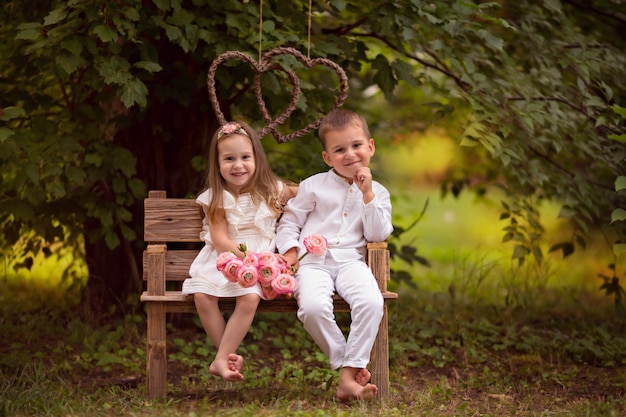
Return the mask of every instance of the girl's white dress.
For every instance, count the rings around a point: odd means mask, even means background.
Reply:
[[[276,246],[275,242],[277,215],[263,202],[257,207],[254,203],[250,194],[240,194],[237,199],[230,192],[224,191],[223,196],[223,206],[228,226],[228,235],[236,244],[245,243],[248,250],[253,252],[266,251],[275,252]],[[228,281],[216,267],[216,261],[219,254],[214,247],[209,230],[208,220],[205,215],[203,222],[203,228],[199,238],[205,241],[205,245],[191,264],[189,272],[190,277],[183,282],[182,294],[204,293],[220,297],[234,297],[254,293],[262,297],[262,292],[259,284],[249,288],[242,287],[238,284]],[[196,202],[206,208],[209,202],[211,190],[206,190],[197,197]]]

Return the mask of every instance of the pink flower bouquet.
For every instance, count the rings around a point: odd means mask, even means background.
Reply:
[[[217,269],[231,282],[237,283],[243,287],[251,287],[259,283],[262,291],[263,297],[270,300],[282,295],[291,296],[297,286],[297,282],[293,275],[293,271],[274,253],[268,251],[264,251],[256,253],[243,250],[245,258],[241,259],[231,252],[224,252],[219,254],[216,265]],[[240,245],[239,249],[245,249],[245,245]]]
[[[292,296],[297,286],[297,281],[294,276],[296,270],[288,266],[275,253],[267,251],[256,252],[247,252],[246,244],[240,244],[237,248],[245,254],[243,260],[231,252],[223,252],[218,255],[216,266],[226,279],[247,288],[260,284],[264,298],[271,300],[281,295]],[[303,241],[306,251],[299,259],[300,260],[309,253],[319,256],[323,256],[327,248],[327,239],[321,235],[314,234],[305,237]]]

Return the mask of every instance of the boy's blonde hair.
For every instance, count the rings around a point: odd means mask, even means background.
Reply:
[[[209,220],[215,222],[218,210],[223,209],[223,191],[227,190],[225,181],[220,173],[219,165],[218,142],[224,138],[236,134],[240,134],[248,137],[252,145],[255,159],[255,174],[242,189],[241,193],[250,193],[254,203],[258,206],[261,201],[265,202],[269,208],[278,216],[282,213],[281,192],[278,183],[283,181],[272,172],[258,134],[246,123],[239,121],[227,123],[216,131],[211,140],[209,151],[209,169],[205,183],[206,187],[212,190],[207,213]],[[238,129],[232,133],[225,133],[223,126],[237,124],[244,132]]]
[[[325,136],[329,131],[338,130],[351,126],[355,126],[362,129],[364,134],[368,139],[371,138],[369,129],[366,121],[360,114],[348,110],[336,109],[328,113],[322,120],[318,130],[318,134],[321,142],[324,149],[326,149]]]

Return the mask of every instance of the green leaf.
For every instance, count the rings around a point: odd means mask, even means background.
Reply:
[[[616,105],[610,107],[616,113],[626,118],[626,108]]]
[[[467,137],[463,137],[460,142],[460,146],[473,147],[478,145],[479,143],[480,142],[472,138],[465,136]]]
[[[533,255],[536,260],[538,265],[541,265],[543,261],[543,254],[539,246],[533,245],[531,249],[533,249],[531,251]]]
[[[341,11],[345,9],[346,8],[346,4],[344,0],[331,0],[330,2],[333,7],[339,11]]]
[[[488,46],[493,49],[500,51],[502,52],[504,43],[503,40],[490,32],[481,29],[477,33],[481,38],[485,40]]]
[[[160,10],[165,11],[169,10],[171,8],[171,4],[170,0],[152,0],[152,1]]]
[[[129,20],[136,22],[140,20],[140,15],[137,9],[136,9],[132,7],[125,7],[123,13],[124,17]]]
[[[38,185],[40,180],[39,175],[39,167],[33,162],[28,162],[25,167],[25,170],[26,174],[33,184]]]
[[[620,208],[613,210],[611,217],[611,224],[617,221],[622,221],[626,220],[626,210]]]
[[[529,253],[529,249],[522,245],[516,245],[513,252],[512,258],[515,259],[521,259],[528,255]]]
[[[143,69],[151,73],[155,73],[160,71],[163,69],[160,64],[156,62],[148,61],[139,61],[132,65],[137,68]]]
[[[102,155],[95,153],[90,153],[85,156],[85,162],[89,164],[93,165],[96,167],[101,167],[102,165]]]
[[[560,13],[562,11],[561,8],[561,4],[559,0],[544,0],[544,3],[545,7],[552,10]]]
[[[69,166],[65,168],[65,174],[70,181],[74,184],[82,187],[85,183],[87,175],[85,171],[77,167],[73,166]]]
[[[626,243],[619,243],[613,245],[613,253],[616,255],[614,256],[618,256],[626,252]]]
[[[626,143],[626,134],[616,135],[618,134],[611,134],[607,136],[609,137],[607,138],[614,140],[624,143]]]
[[[147,105],[147,100],[148,90],[146,86],[140,79],[136,78],[132,78],[127,81],[122,85],[120,87],[120,99],[124,104],[128,108],[129,108],[136,104],[143,108]]]
[[[68,12],[66,8],[65,7],[61,7],[59,8],[51,11],[44,19],[44,26],[48,26],[53,25],[59,22],[64,19],[67,16]]]
[[[83,48],[83,46],[81,42],[75,38],[66,38],[61,41],[61,47],[72,53],[72,54],[76,56],[80,56]]]
[[[390,103],[393,99],[393,91],[397,83],[397,81],[387,59],[382,54],[378,54],[372,64],[372,67],[376,72],[374,76],[374,82],[379,85],[384,94],[385,97]]]
[[[172,16],[167,19],[167,22],[180,27],[187,25],[193,22],[195,15],[190,12],[184,9],[179,9],[174,12]]]
[[[37,28],[33,28],[35,29],[28,29],[20,31],[16,36],[15,39],[22,40],[33,40],[38,39],[41,35],[41,29]]]
[[[399,59],[393,62],[392,66],[395,76],[399,79],[407,82],[413,87],[418,87],[419,85],[415,76],[413,73],[414,69],[411,65]]]
[[[5,127],[0,127],[0,144],[2,144],[6,139],[15,134],[16,133],[12,130]]]
[[[553,252],[559,250],[561,250],[564,258],[572,254],[573,253],[575,248],[573,244],[569,242],[564,242],[553,245],[549,250],[549,252]]]
[[[619,191],[626,189],[626,176],[618,176],[615,182],[615,190],[616,192]]]
[[[6,121],[20,117],[24,117],[27,115],[22,107],[14,106],[10,106],[5,108],[0,113],[0,120],[5,121]]]
[[[107,245],[110,249],[115,249],[120,244],[120,240],[118,236],[114,232],[109,230],[105,232],[105,241]]]
[[[182,31],[178,27],[171,25],[167,24],[163,24],[163,27],[169,40],[173,42],[178,43],[179,40],[183,38]]]
[[[113,42],[117,41],[118,37],[118,33],[111,28],[105,25],[97,25],[93,30],[95,34],[99,37],[101,41],[106,43]]]
[[[75,55],[66,52],[62,52],[57,55],[56,60],[57,65],[64,70],[67,74],[71,74],[75,72],[79,68],[81,63],[80,58]]]

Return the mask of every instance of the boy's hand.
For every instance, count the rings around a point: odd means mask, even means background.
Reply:
[[[366,204],[373,200],[375,195],[372,190],[372,179],[371,170],[367,167],[362,167],[357,170],[354,176],[353,181],[357,186],[362,193],[364,202]]]
[[[298,258],[297,247],[296,249],[295,247],[290,249],[282,255],[279,255],[288,266],[297,268],[298,266]]]

